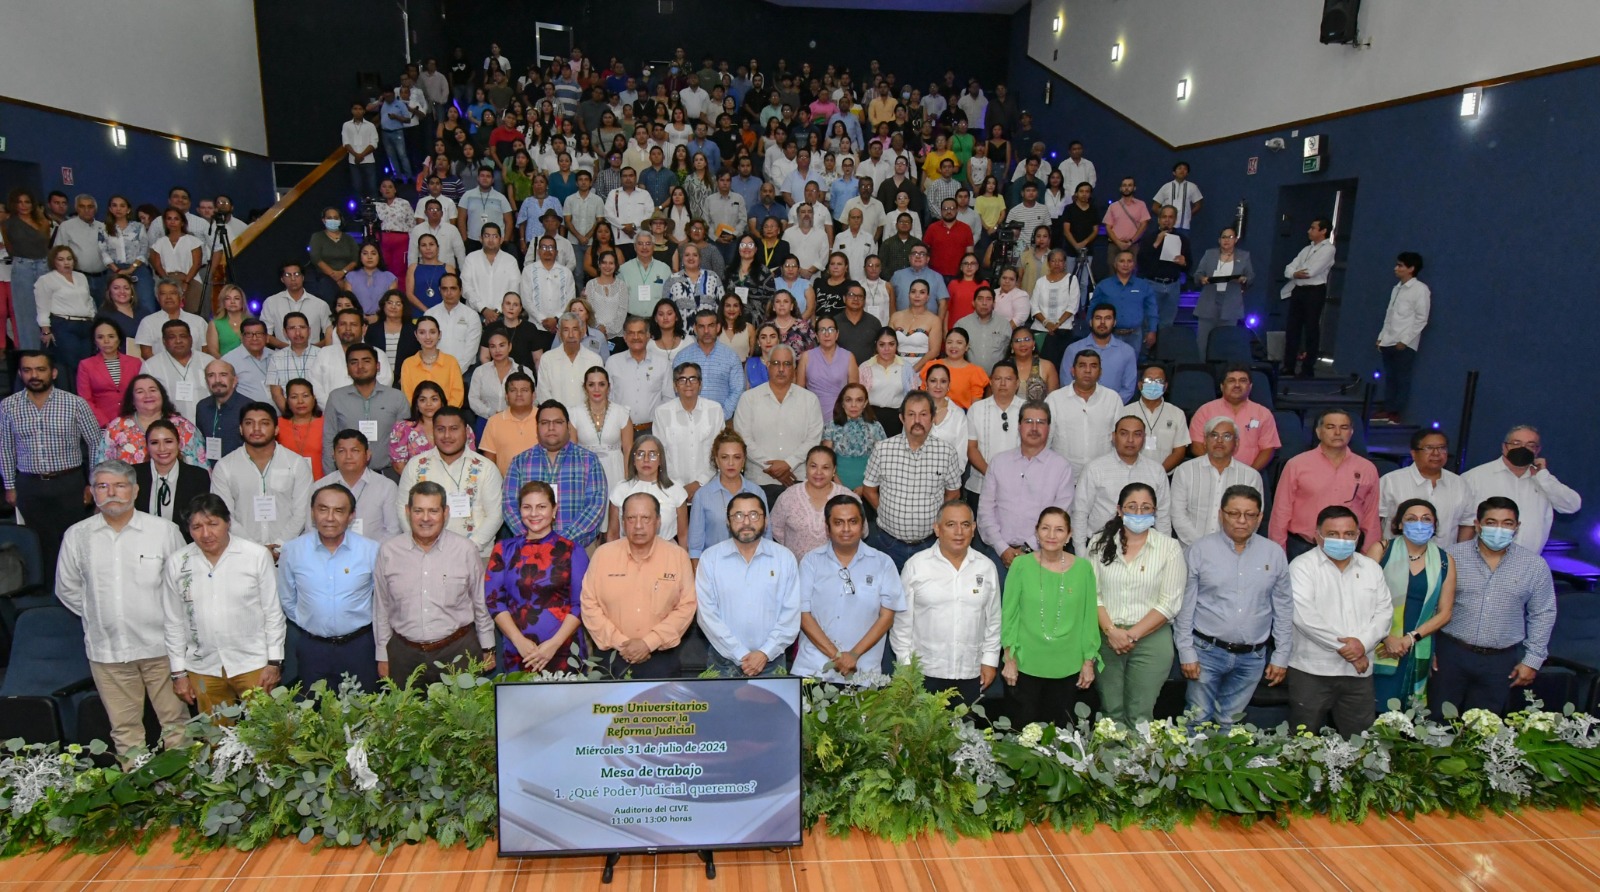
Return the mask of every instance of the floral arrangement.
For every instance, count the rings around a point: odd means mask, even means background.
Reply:
[[[1318,813],[1356,822],[1373,813],[1501,811],[1524,806],[1576,808],[1600,802],[1600,720],[1587,714],[1546,712],[1538,702],[1504,719],[1480,709],[1433,719],[1420,709],[1385,712],[1369,730],[1349,740],[1333,734],[1158,720],[1131,728],[1081,712],[1071,725],[979,726],[982,709],[953,703],[953,693],[927,694],[916,665],[857,688],[805,682],[803,722],[804,819],[809,827],[825,815],[831,832],[866,831],[897,842],[925,833],[980,837],[1043,822],[1062,828],[1142,824],[1155,827],[1231,815],[1247,823]],[[491,679],[457,673],[423,688],[389,683],[370,693],[351,686],[253,693],[243,704],[191,722],[186,747],[131,754],[122,766],[106,765],[106,745],[54,747],[11,741],[0,748],[0,856],[55,846],[98,852],[126,843],[143,852],[157,833],[176,827],[179,851],[255,847],[277,837],[318,845],[391,847],[427,839],[476,847],[491,839],[496,821],[494,703]],[[514,680],[581,682],[588,675],[517,675]]]

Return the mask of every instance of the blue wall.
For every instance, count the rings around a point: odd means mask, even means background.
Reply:
[[[1581,229],[1596,173],[1585,147],[1600,134],[1600,66],[1509,83],[1486,90],[1483,114],[1476,120],[1461,120],[1457,95],[1416,102],[1301,127],[1300,134],[1325,133],[1330,149],[1325,173],[1305,176],[1288,129],[1175,152],[1027,57],[1026,10],[1013,17],[1010,77],[1053,151],[1082,138],[1102,184],[1097,197],[1110,198],[1109,176],[1136,175],[1146,198],[1169,177],[1172,163],[1182,156],[1208,198],[1196,225],[1204,241],[1229,221],[1240,198],[1251,208],[1244,247],[1269,260],[1279,187],[1326,179],[1360,178],[1337,337],[1336,369],[1366,374],[1380,365],[1374,345],[1392,287],[1394,255],[1406,249],[1422,253],[1435,304],[1418,361],[1412,411],[1452,434],[1458,429],[1465,372],[1482,370],[1471,440],[1466,444],[1469,467],[1498,455],[1501,434],[1514,423],[1532,423],[1543,432],[1546,456],[1558,477],[1585,495],[1585,512],[1556,522],[1556,535],[1581,540],[1591,556],[1600,553],[1600,466],[1587,457],[1600,427],[1591,400],[1600,377],[1583,358],[1584,332],[1600,331],[1589,236]],[[1273,154],[1262,144],[1273,135],[1287,139],[1290,150]],[[1252,309],[1264,308],[1269,295],[1264,286],[1253,295]],[[1259,173],[1245,175],[1249,157],[1260,157]],[[1052,85],[1053,101],[1047,108],[1041,102],[1046,81]]]
[[[125,194],[135,206],[147,202],[163,208],[170,187],[183,184],[196,196],[229,193],[240,215],[254,208],[267,208],[275,201],[270,164],[263,158],[240,154],[236,169],[221,163],[221,148],[190,142],[188,161],[177,159],[170,139],[128,129],[126,148],[113,147],[107,125],[81,118],[0,101],[0,132],[8,141],[0,160],[38,163],[45,193],[57,188],[71,196],[83,191],[96,196],[102,210],[112,193]],[[73,169],[74,186],[63,185],[61,171],[64,166]],[[201,156],[210,153],[219,156],[219,164],[202,164]]]

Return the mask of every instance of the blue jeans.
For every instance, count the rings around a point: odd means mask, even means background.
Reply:
[[[17,346],[22,349],[37,350],[41,347],[41,335],[37,320],[37,307],[34,295],[35,284],[48,270],[45,259],[12,258],[12,302],[17,332]]]
[[[1116,334],[1114,336],[1120,339],[1134,350],[1136,356],[1141,357],[1147,353],[1144,343],[1144,329],[1142,327],[1133,329],[1129,334]]]
[[[915,554],[932,546],[935,540],[931,535],[926,539],[915,543],[908,543],[895,538],[884,532],[880,527],[874,526],[868,537],[868,544],[886,554],[893,562],[898,570],[902,571],[906,562]]]
[[[67,320],[59,316],[51,316],[51,326],[53,341],[51,352],[58,370],[58,386],[70,392],[76,392],[77,380],[76,374],[79,363],[93,354],[92,322]]]
[[[408,156],[405,140],[405,131],[398,129],[381,131],[381,140],[383,148],[389,162],[389,169],[393,174],[406,180],[412,179],[413,175]]]
[[[376,197],[378,193],[377,174],[379,164],[375,163],[347,163],[350,169],[352,188],[357,198],[366,197]]]
[[[1164,328],[1174,324],[1179,307],[1179,300],[1182,288],[1181,283],[1177,281],[1166,283],[1152,281],[1152,286],[1157,296],[1159,327]]]
[[[1192,712],[1199,711],[1192,721],[1196,723],[1215,722],[1226,728],[1231,727],[1236,717],[1243,713],[1264,673],[1266,658],[1265,648],[1246,654],[1234,654],[1209,642],[1196,638],[1193,643],[1200,666],[1200,680],[1188,682],[1186,694],[1187,707]]]
[[[730,660],[714,650],[708,651],[707,668],[716,672],[719,676],[727,678],[743,678],[747,677],[738,662]],[[787,671],[787,663],[785,655],[781,655],[775,660],[770,660],[757,677],[769,677],[774,676],[781,670]]]

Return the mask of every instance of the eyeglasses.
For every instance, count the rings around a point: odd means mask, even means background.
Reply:
[[[679,383],[699,383],[702,379],[698,376],[687,375],[677,376],[675,380]]]
[[[786,368],[791,367],[796,364],[790,360],[776,360],[767,363],[769,367],[780,368]]]
[[[730,518],[735,521],[753,521],[761,519],[765,513],[758,511],[735,512],[730,515]]]
[[[1231,432],[1219,431],[1212,431],[1206,435],[1208,439],[1214,439],[1226,442],[1231,441],[1236,439],[1236,434]]]
[[[1043,418],[1023,418],[1019,421],[1019,425],[1028,425],[1047,426],[1050,422]]]
[[[302,278],[304,273],[298,272],[286,272],[282,274],[282,278],[287,278],[291,279],[296,278]]]
[[[1449,450],[1447,446],[1419,446],[1416,451],[1427,453],[1445,453]]]
[[[1002,421],[1002,432],[1009,432],[1009,421],[1008,412],[1002,411],[1001,415]]]
[[[1014,344],[1031,343],[1034,339],[1029,336],[1022,336],[1020,337],[1013,338],[1012,343]]]
[[[819,328],[815,331],[819,336],[825,334],[838,334],[838,328],[828,327],[826,328]]]
[[[1259,520],[1262,515],[1259,511],[1250,511],[1224,510],[1222,514],[1230,520],[1237,521],[1243,520],[1254,521]]]
[[[848,569],[844,568],[840,568],[839,575],[844,584],[844,593],[848,596],[854,596],[856,592],[854,585]]]
[[[648,451],[640,450],[633,452],[633,457],[653,460],[661,458],[661,453],[659,451],[651,450]]]

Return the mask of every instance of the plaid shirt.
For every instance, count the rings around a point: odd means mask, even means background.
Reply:
[[[939,509],[945,500],[947,491],[960,489],[963,465],[953,446],[930,434],[918,450],[911,449],[905,435],[901,434],[878,443],[870,455],[864,477],[864,485],[880,489],[879,523],[885,533],[904,542],[918,542],[932,536]]]
[[[1551,570],[1542,556],[1517,544],[1508,546],[1495,570],[1490,569],[1478,549],[1476,538],[1448,546],[1445,550],[1455,564],[1457,581],[1456,598],[1451,620],[1441,631],[1448,636],[1477,647],[1500,648],[1522,645],[1525,652],[1519,662],[1535,670],[1541,668],[1548,654],[1548,644],[1556,618],[1557,606]]]
[[[50,474],[82,466],[86,456],[95,456],[102,441],[102,433],[87,402],[75,395],[52,387],[42,409],[31,400],[27,391],[22,390],[0,401],[0,473],[8,490],[16,489],[18,472],[29,474]],[[84,446],[82,453],[76,448],[79,440]]]
[[[565,444],[553,464],[545,447],[537,445],[521,453],[512,461],[505,476],[503,496],[503,516],[516,536],[524,533],[517,493],[524,483],[535,480],[546,482],[556,488],[558,511],[554,531],[582,548],[595,539],[608,502],[608,489],[604,472],[598,457],[587,449],[570,442]]]

